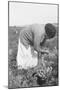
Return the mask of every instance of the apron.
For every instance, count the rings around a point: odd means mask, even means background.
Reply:
[[[32,58],[31,49],[30,45],[28,49],[25,48],[25,47],[21,42],[19,37],[18,51],[17,53],[17,57],[16,60],[17,58],[17,63],[18,69],[27,69],[32,68],[36,66],[37,66],[38,62],[37,56],[33,57]],[[35,52],[36,54],[38,53],[36,52]]]

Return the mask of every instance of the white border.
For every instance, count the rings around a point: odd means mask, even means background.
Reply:
[[[0,38],[1,40],[0,40],[0,90],[4,90],[4,89],[6,90],[7,89],[7,84],[8,84],[8,0],[2,0],[0,1],[0,8],[1,10],[0,10]],[[56,3],[56,4],[60,4],[60,2],[59,2],[60,0],[23,0],[23,1],[25,1],[25,2]],[[37,89],[40,90],[40,89],[45,90],[45,89],[48,90],[49,89],[50,90],[50,89],[55,89],[56,90],[58,89],[59,90],[60,89],[60,86],[55,86],[55,87],[53,86],[54,87],[24,88],[29,90],[30,89],[30,90],[33,90],[33,89],[35,90]],[[15,0],[15,1],[20,1],[20,0]],[[59,40],[60,40],[60,36],[59,36]],[[60,68],[60,64],[59,64],[59,68]],[[59,34],[60,34],[60,31],[59,31]],[[60,49],[59,52],[60,52]],[[59,72],[60,72],[60,69]],[[59,55],[60,56],[60,54]],[[11,1],[11,0],[10,0]],[[22,0],[21,0],[22,1]],[[60,20],[59,20],[60,21]],[[59,79],[60,80],[60,79]],[[14,89],[13,90],[14,90]]]

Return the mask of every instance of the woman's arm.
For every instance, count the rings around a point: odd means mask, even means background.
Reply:
[[[26,28],[20,32],[20,40],[23,45],[27,48],[29,47],[29,45],[33,46],[33,35],[30,29],[28,28]]]

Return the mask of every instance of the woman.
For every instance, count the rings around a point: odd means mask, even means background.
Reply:
[[[18,69],[26,69],[31,68],[37,66],[38,62],[38,53],[41,52],[46,52],[46,51],[41,49],[41,47],[47,39],[50,39],[54,37],[56,33],[56,30],[54,25],[47,23],[49,24],[44,25],[40,24],[42,25],[36,24],[35,24],[25,27],[20,33],[19,42],[18,46],[17,61]]]

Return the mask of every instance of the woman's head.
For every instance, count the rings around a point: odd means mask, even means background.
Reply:
[[[48,39],[54,38],[54,37],[56,33],[56,31],[55,26],[49,23],[45,25],[45,36],[43,37],[45,37],[41,43],[40,41],[40,46],[43,46],[47,38]]]
[[[54,37],[56,33],[56,31],[55,26],[49,23],[45,25],[45,30],[46,36],[50,39]]]

